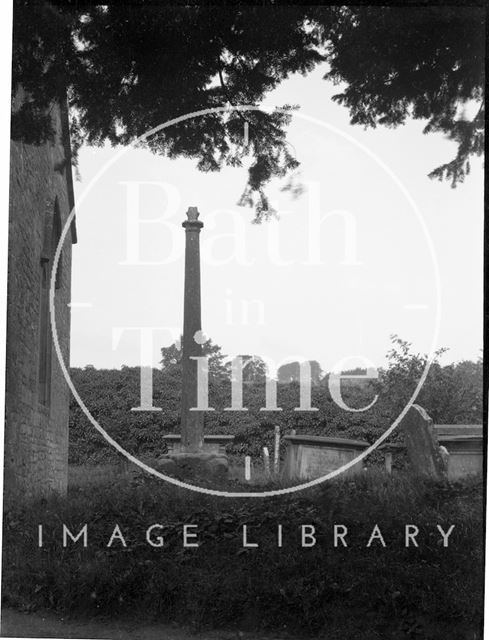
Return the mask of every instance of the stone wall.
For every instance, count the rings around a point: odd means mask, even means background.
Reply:
[[[50,278],[53,254],[50,250],[56,207],[63,227],[73,205],[73,192],[66,109],[54,106],[52,110],[53,121],[56,132],[55,140],[38,146],[12,141],[10,159],[10,190],[7,321],[4,491],[6,499],[54,491],[65,493],[67,485],[69,391],[62,373],[52,342],[50,325],[44,324],[50,342],[43,350],[41,346],[42,317],[42,300],[47,301],[42,282],[42,269],[43,259]],[[69,364],[71,265],[71,243],[77,240],[73,225],[64,242],[61,263],[62,267],[55,299],[57,325],[61,348],[65,362]],[[48,374],[48,391],[43,400],[39,385],[41,350],[45,354]]]

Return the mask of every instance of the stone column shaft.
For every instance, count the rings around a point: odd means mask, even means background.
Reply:
[[[182,361],[183,365],[182,380],[181,415],[181,434],[182,452],[198,452],[203,450],[203,435],[204,415],[203,411],[190,411],[191,407],[197,406],[197,362],[190,358],[202,356],[202,345],[194,340],[196,332],[201,332],[201,301],[200,278],[200,256],[199,237],[203,223],[198,220],[199,213],[196,207],[189,207],[187,214],[188,219],[182,223],[186,233],[185,260],[184,293],[184,313],[182,351]]]

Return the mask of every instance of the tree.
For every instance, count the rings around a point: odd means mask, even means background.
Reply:
[[[143,2],[78,7],[64,3],[36,3],[17,0],[14,27],[13,84],[21,84],[32,96],[13,117],[13,133],[18,136],[34,134],[33,139],[38,139],[39,131],[30,125],[44,114],[52,99],[59,99],[66,87],[73,115],[73,136],[77,143],[127,145],[158,124],[195,111],[231,105],[258,105],[266,94],[291,73],[308,71],[323,58],[315,47],[315,36],[304,29],[303,10],[299,7],[250,7],[245,9],[190,6],[149,5]],[[258,217],[266,216],[270,210],[263,187],[272,177],[283,176],[298,165],[285,139],[285,127],[291,118],[287,112],[231,111],[227,113],[213,113],[179,123],[148,138],[145,143],[153,152],[171,157],[195,158],[201,171],[216,171],[227,165],[239,167],[252,158],[241,203],[255,205]],[[249,129],[248,145],[244,143],[244,123]]]
[[[221,347],[208,339],[202,345],[202,355],[208,357],[208,365],[209,377],[217,379],[228,376],[228,368],[225,362],[226,357],[222,352]],[[169,346],[161,348],[162,359],[160,362],[163,372],[181,376],[182,372],[182,349],[181,347],[182,337],[180,341]]]
[[[428,356],[411,352],[412,344],[396,335],[391,335],[392,346],[387,355],[388,361],[388,366],[386,370],[379,372],[381,390],[396,416],[402,410],[415,390],[428,363]],[[431,372],[446,349],[439,349],[434,355],[430,369]],[[415,402],[422,404],[420,395]],[[429,412],[433,408],[425,406]]]
[[[243,369],[243,382],[251,384],[256,383],[263,383],[265,382],[268,370],[266,364],[262,358],[258,356],[242,355]]]
[[[278,368],[277,374],[278,382],[282,383],[299,382],[300,380],[300,363],[296,361],[294,362],[287,363]],[[310,367],[311,383],[314,385],[318,385],[322,376],[322,371],[319,363],[315,360],[308,361]]]
[[[160,362],[162,370],[168,373],[170,373],[177,370],[181,373],[181,362],[182,356],[181,341],[180,339],[180,343],[174,343],[166,347],[161,348],[161,354],[162,358]]]
[[[453,160],[433,170],[429,177],[451,180],[453,186],[462,181],[470,170],[469,158],[473,155],[482,155],[484,147],[484,31],[485,12],[483,7],[464,6],[392,7],[366,7],[342,7],[335,10],[336,24],[332,29],[330,12],[318,12],[318,20],[323,26],[323,37],[329,49],[327,58],[331,68],[325,77],[336,83],[346,83],[346,88],[333,98],[350,109],[351,123],[372,127],[379,125],[395,127],[405,123],[408,118],[428,120],[424,132],[441,132],[458,144],[457,155]],[[472,120],[465,116],[463,107],[470,99],[479,102],[479,108]]]
[[[346,86],[335,98],[349,109],[353,125],[399,127],[410,117],[428,120],[425,132],[440,131],[458,143],[457,158],[433,170],[430,176],[450,179],[455,186],[469,171],[469,157],[482,154],[484,109],[483,94],[484,35],[482,10],[475,7],[336,7],[265,4],[258,6],[224,6],[170,5],[139,2],[84,6],[77,3],[15,0],[13,50],[13,92],[22,84],[30,98],[12,115],[12,136],[37,143],[49,135],[50,123],[47,108],[67,92],[72,114],[72,137],[76,147],[81,144],[128,144],[157,124],[197,110],[240,104],[259,105],[267,94],[291,73],[306,73],[323,61],[331,66],[325,78]],[[242,167],[249,161],[248,181],[240,203],[255,206],[257,221],[272,213],[263,187],[274,177],[283,177],[299,165],[287,144],[285,130],[291,116],[292,105],[285,105],[287,113],[263,111],[216,113],[184,121],[147,139],[144,144],[154,152],[168,156],[194,158],[201,171],[216,171],[225,166]],[[470,100],[478,101],[480,109],[471,121],[459,111]],[[244,123],[249,124],[249,143],[244,144]]]
[[[438,360],[448,349],[442,348],[435,353],[425,380],[417,398],[416,403],[424,407],[435,422],[441,424],[461,424],[465,423],[480,424],[482,417],[482,375],[483,371],[481,358],[477,362],[465,361],[442,366]],[[429,356],[413,353],[411,344],[395,335],[391,336],[392,346],[388,354],[388,368],[380,373],[380,382],[379,389],[391,406],[394,412],[399,412],[404,406],[415,390],[428,362]]]

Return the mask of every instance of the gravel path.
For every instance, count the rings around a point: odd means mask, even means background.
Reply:
[[[273,637],[241,632],[212,632],[200,634],[196,634],[184,629],[171,625],[137,623],[133,621],[114,622],[66,620],[48,612],[42,613],[25,613],[9,609],[3,609],[1,616],[1,637],[22,638],[94,639],[127,640],[279,640],[278,636]],[[295,640],[289,636],[287,640]]]

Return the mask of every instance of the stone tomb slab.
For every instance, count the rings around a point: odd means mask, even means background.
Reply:
[[[312,479],[321,477],[336,470],[354,459],[370,445],[362,440],[356,440],[317,436],[290,435],[283,438],[288,442],[284,473],[285,477],[289,479]],[[352,466],[340,475],[353,476],[362,472],[363,460]]]
[[[479,435],[442,435],[438,436],[438,441],[440,445],[445,447],[449,454],[447,462],[447,474],[449,479],[452,480],[483,473],[483,440],[482,433]]]
[[[478,424],[435,424],[434,429],[438,437],[443,436],[482,436],[482,425]]]

